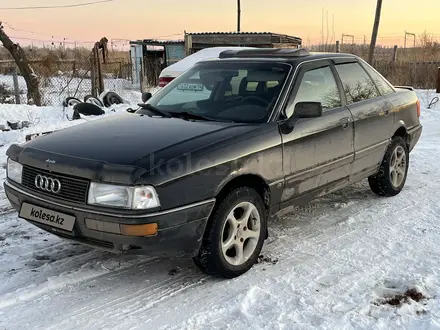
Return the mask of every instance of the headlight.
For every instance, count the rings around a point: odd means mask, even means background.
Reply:
[[[7,178],[20,184],[22,183],[22,174],[23,166],[19,163],[12,160],[8,158],[7,161]]]
[[[88,200],[88,204],[102,205],[106,206],[123,208],[128,209],[145,209],[154,208],[160,206],[158,196],[154,188],[150,186],[144,186],[132,187],[98,183],[92,182],[89,189]]]

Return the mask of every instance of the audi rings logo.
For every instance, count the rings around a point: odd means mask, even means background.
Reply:
[[[35,187],[42,190],[49,192],[51,192],[56,194],[60,192],[61,188],[61,184],[59,180],[49,177],[43,176],[39,174],[35,177]]]

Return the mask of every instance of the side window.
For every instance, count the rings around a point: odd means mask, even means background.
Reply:
[[[296,103],[301,102],[321,102],[324,111],[341,106],[341,100],[337,84],[330,66],[327,66],[306,71],[301,80],[298,90],[292,103],[290,103],[286,111],[286,115],[289,117],[293,114]]]
[[[369,65],[363,64],[364,68],[373,80],[378,88],[381,95],[386,95],[394,92],[394,91],[383,77],[370,67]]]
[[[379,96],[378,90],[373,82],[359,63],[355,62],[353,63],[337,64],[335,67],[341,79],[346,96],[348,105],[365,100],[371,99]]]

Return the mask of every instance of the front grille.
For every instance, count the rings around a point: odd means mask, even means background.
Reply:
[[[37,192],[41,194],[68,201],[80,203],[85,204],[87,201],[87,195],[89,187],[89,181],[87,180],[64,175],[54,173],[26,166],[23,166],[22,181],[23,186],[33,191]],[[61,189],[58,193],[48,192],[38,188],[35,185],[35,179],[38,174],[46,176],[54,179],[58,179],[61,184]]]

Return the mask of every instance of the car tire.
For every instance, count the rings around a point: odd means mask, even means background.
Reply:
[[[408,147],[405,141],[402,137],[398,136],[392,139],[386,152],[379,169],[378,173],[368,178],[368,180],[371,190],[376,194],[380,196],[389,197],[395,196],[401,192],[405,184],[409,167],[409,152]]]
[[[103,103],[105,107],[111,107],[112,105],[123,104],[124,102],[124,101],[117,93],[113,92],[108,92],[101,98],[103,99]]]
[[[204,235],[201,247],[198,254],[194,259],[194,263],[204,272],[207,274],[230,279],[241,275],[248,271],[256,263],[260,253],[266,236],[267,224],[267,211],[262,198],[254,189],[247,187],[241,187],[230,192],[215,208],[208,222]]]
[[[97,98],[92,95],[86,95],[84,98],[84,102],[87,103],[91,103],[100,107],[104,107],[104,105],[101,100]]]
[[[82,103],[83,102],[79,99],[74,97],[67,97],[63,102],[63,107],[68,107],[72,106],[72,107],[77,104]]]
[[[98,106],[92,103],[79,103],[75,105],[73,109],[77,112],[82,115],[89,116],[97,116],[105,114],[104,110]]]

